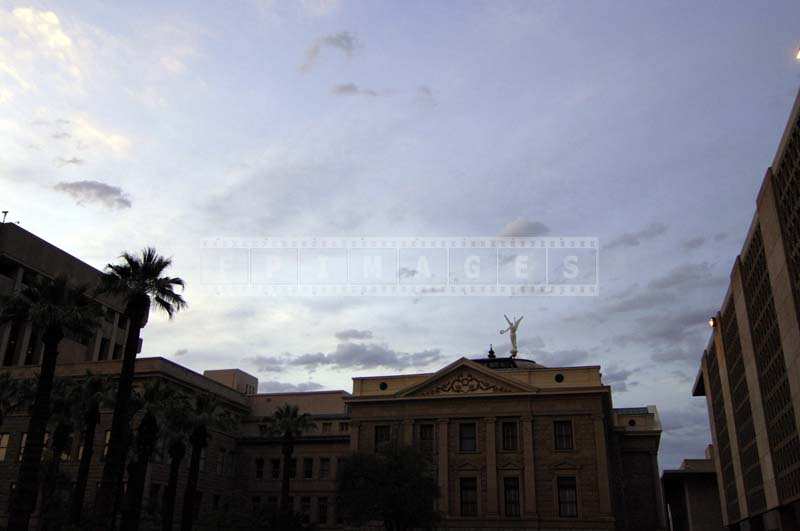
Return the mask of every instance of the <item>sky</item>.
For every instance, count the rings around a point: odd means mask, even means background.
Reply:
[[[710,439],[704,398],[691,398],[691,389],[709,333],[707,320],[720,306],[732,265],[751,221],[761,180],[772,159],[799,86],[800,6],[797,2],[472,1],[376,2],[342,0],[112,3],[74,0],[67,2],[0,2],[0,205],[10,220],[100,269],[124,251],[151,245],[174,260],[173,274],[184,277],[189,308],[171,321],[155,313],[143,332],[145,356],[163,356],[195,370],[239,367],[259,377],[262,391],[350,389],[352,376],[435,371],[461,356],[483,356],[491,342],[500,353],[508,352],[503,313],[526,316],[518,331],[520,356],[551,366],[600,365],[617,407],[657,404],[663,425],[661,467],[676,467],[682,458],[701,457]],[[600,239],[598,297],[281,297],[218,295],[203,285],[201,240],[222,235],[233,237],[300,236],[588,236]]]

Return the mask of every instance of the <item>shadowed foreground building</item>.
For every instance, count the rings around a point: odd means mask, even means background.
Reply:
[[[668,520],[671,531],[722,531],[723,529],[715,469],[709,448],[705,459],[685,459],[679,468],[674,470],[664,470],[662,480]]]
[[[136,364],[136,386],[155,378],[194,393],[211,393],[243,420],[231,432],[214,432],[202,460],[197,498],[198,528],[227,507],[275,510],[279,503],[281,470],[288,465],[291,478],[291,506],[321,528],[342,528],[335,497],[336,476],[343,459],[353,452],[374,452],[404,445],[415,446],[429,457],[441,494],[436,507],[444,515],[443,529],[664,530],[665,519],[657,459],[661,428],[656,407],[613,409],[610,387],[603,384],[599,366],[548,368],[528,360],[506,358],[460,359],[433,373],[353,378],[353,392],[329,391],[257,395],[258,379],[238,369],[207,371],[203,376],[163,358],[140,358]],[[64,270],[89,283],[97,271],[14,225],[0,225],[0,290],[18,289],[32,275],[52,276]],[[118,344],[124,335],[125,320],[120,306],[105,300],[107,318],[93,340],[84,345],[67,339],[58,368],[59,377],[79,377],[87,373],[117,375],[121,366]],[[25,440],[28,417],[18,414],[9,416],[0,428],[0,527],[4,523]],[[311,414],[317,429],[297,439],[293,462],[283,463],[280,441],[262,435],[263,418],[285,403],[296,404],[302,412]],[[3,369],[21,378],[35,375],[40,358],[35,332],[22,322],[2,329]],[[168,456],[158,453],[149,467],[146,482],[143,521],[156,521],[169,473]],[[104,410],[95,438],[95,450],[86,501],[92,503],[102,470],[112,412]],[[62,456],[61,471],[74,478],[81,450],[77,442]],[[185,459],[180,471],[175,525],[179,523],[189,461]]]
[[[723,521],[731,529],[800,530],[800,325],[800,98],[799,94],[773,163],[767,171],[756,202],[756,210],[741,253],[735,261],[728,290],[720,311],[712,318],[713,334],[704,353],[693,395],[707,397]]]

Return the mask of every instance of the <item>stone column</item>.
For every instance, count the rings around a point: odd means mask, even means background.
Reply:
[[[359,450],[359,442],[360,422],[354,421],[350,421],[350,451],[354,453]]]
[[[440,490],[439,509],[445,517],[449,516],[450,510],[449,496],[448,459],[448,431],[449,419],[440,419],[437,423],[438,428],[437,433],[438,438],[437,442],[438,456],[438,485]]]
[[[490,417],[485,419],[486,439],[485,449],[487,482],[487,498],[486,513],[488,518],[498,518],[498,478],[496,458],[496,418]]]
[[[414,423],[413,419],[405,418],[403,421],[403,437],[402,441],[404,446],[413,446],[414,427]]]
[[[603,417],[600,414],[593,417],[595,437],[597,472],[599,499],[599,511],[601,515],[611,515],[612,511],[611,504],[609,473],[607,454],[605,425]]]
[[[527,518],[537,518],[535,479],[535,468],[533,445],[533,421],[532,417],[528,416],[521,419],[523,447],[524,473],[523,481],[524,485],[524,501],[523,516]]]

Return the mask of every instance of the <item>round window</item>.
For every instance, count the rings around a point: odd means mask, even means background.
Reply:
[[[382,390],[382,391],[387,389],[388,388],[388,384],[385,382],[381,382],[379,385],[379,389]]]
[[[631,418],[628,422],[628,425],[632,427],[636,425],[636,420],[632,419]]]
[[[564,375],[560,373],[557,373],[554,378],[557,383],[560,383],[564,381]]]

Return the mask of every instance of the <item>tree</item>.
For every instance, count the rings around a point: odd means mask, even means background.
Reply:
[[[96,429],[100,420],[100,412],[101,408],[113,405],[113,398],[114,394],[113,383],[108,377],[95,375],[87,371],[75,393],[76,415],[75,424],[81,431],[81,450],[79,458],[80,461],[76,481],[69,504],[69,522],[76,527],[82,523],[85,494],[94,451],[94,444]]]
[[[174,409],[185,411],[186,395],[173,386],[166,384],[161,380],[151,380],[145,384],[140,400],[144,414],[139,424],[135,441],[136,457],[130,461],[127,487],[123,506],[121,530],[126,531],[138,530],[140,520],[147,468],[151,458],[156,448],[161,431],[169,420],[174,419],[176,415],[171,413]]]
[[[179,278],[164,276],[164,272],[171,266],[171,260],[158,255],[154,248],[149,247],[142,250],[140,257],[125,252],[121,257],[123,263],[107,265],[106,272],[101,278],[100,292],[121,298],[125,305],[125,315],[129,321],[129,326],[118,384],[107,457],[95,503],[97,530],[104,530],[111,527],[118,504],[120,487],[124,476],[129,434],[129,405],[133,384],[135,363],[139,348],[141,330],[145,325],[152,305],[164,311],[171,319],[175,313],[187,307],[183,297],[175,291],[176,287],[184,288],[184,282]]]
[[[36,505],[39,486],[39,477],[44,438],[50,411],[50,400],[60,342],[68,334],[74,337],[88,339],[96,330],[100,314],[98,306],[87,294],[87,287],[72,287],[64,276],[52,280],[37,276],[15,293],[2,299],[0,313],[0,324],[14,321],[29,322],[34,330],[39,330],[44,350],[35,396],[28,427],[26,445],[17,480],[18,487],[12,500],[8,523],[11,529],[28,529],[30,516]]]
[[[265,418],[265,423],[263,427],[264,433],[281,439],[281,445],[283,460],[280,505],[280,512],[284,515],[288,514],[291,509],[288,504],[290,485],[290,463],[292,462],[295,440],[303,434],[316,429],[316,425],[308,413],[300,414],[297,406],[286,403],[275,410],[271,416]]]
[[[403,531],[415,528],[432,527],[440,519],[434,508],[434,502],[438,495],[438,488],[429,461],[424,454],[411,447],[404,447],[384,454],[354,454],[342,462],[342,468],[337,475],[338,503],[339,509],[349,523],[358,527],[370,521],[382,521],[385,529],[392,531]]]
[[[34,380],[30,379],[21,379],[12,377],[10,373],[3,371],[0,375],[0,426],[2,426],[6,416],[29,406],[34,398],[36,389]]]
[[[183,500],[181,531],[192,531],[195,515],[195,503],[201,458],[208,444],[209,430],[228,430],[234,426],[235,422],[231,414],[222,408],[221,404],[215,396],[203,393],[197,396],[190,414],[192,428],[188,439],[192,449],[188,479]]]
[[[167,452],[170,458],[170,472],[168,482],[164,493],[162,513],[162,529],[171,530],[173,526],[174,514],[178,480],[181,464],[185,456],[188,439],[191,430],[190,417],[192,411],[187,401],[182,401],[168,411],[169,416],[166,420],[164,432],[162,436],[166,444]]]

